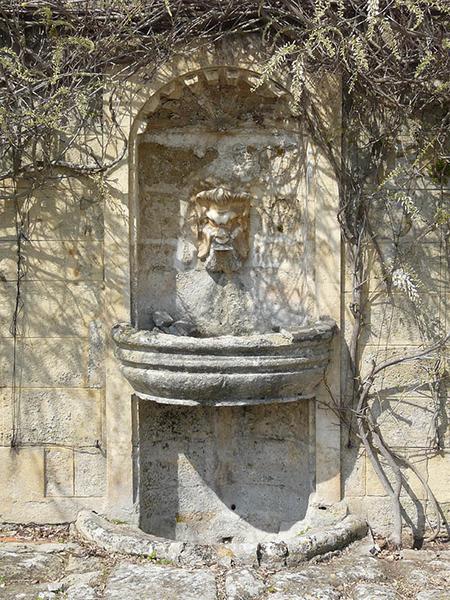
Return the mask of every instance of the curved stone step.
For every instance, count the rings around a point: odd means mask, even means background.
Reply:
[[[367,534],[367,525],[365,521],[353,515],[348,516],[338,523],[305,535],[299,535],[283,541],[266,541],[258,543],[202,544],[176,541],[147,534],[139,529],[112,523],[103,517],[91,511],[81,511],[75,523],[75,529],[82,537],[109,552],[141,556],[145,556],[156,561],[170,562],[178,565],[195,566],[208,566],[213,564],[232,565],[262,565],[277,569],[286,566],[293,566],[306,561],[315,556],[341,549]]]

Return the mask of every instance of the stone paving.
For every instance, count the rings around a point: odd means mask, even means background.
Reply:
[[[0,541],[0,598],[6,600],[236,600],[424,600],[450,600],[450,550],[405,550],[400,556],[389,554],[374,557],[369,554],[370,545],[366,539],[358,542],[336,555],[319,561],[312,561],[294,569],[272,570],[249,566],[239,567],[181,568],[172,564],[155,560],[150,556],[146,558],[133,558],[118,554],[111,555],[92,546],[67,537],[63,542],[41,540],[27,541]]]

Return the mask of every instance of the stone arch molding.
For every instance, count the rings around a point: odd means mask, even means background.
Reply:
[[[242,81],[247,82],[251,87],[255,86],[264,69],[266,56],[258,40],[252,36],[235,38],[232,43],[223,42],[213,45],[189,48],[178,54],[154,72],[149,79],[144,70],[136,73],[130,81],[125,81],[121,93],[133,101],[128,106],[131,111],[130,129],[129,133],[131,138],[138,133],[138,129],[149,113],[156,109],[163,97],[169,95],[182,86],[192,86],[203,76],[211,85],[220,80],[233,84]],[[277,73],[277,78],[270,79],[259,91],[269,91],[279,97],[289,95],[289,80],[287,75]]]
[[[193,88],[199,84],[213,86],[221,83],[236,86],[240,83],[245,83],[256,95],[284,99],[290,97],[290,92],[280,83],[272,79],[267,80],[264,84],[259,85],[261,73],[241,67],[235,66],[218,65],[214,66],[202,67],[194,71],[186,72],[171,80],[154,92],[146,101],[136,116],[135,122],[131,132],[131,137],[137,134],[147,119],[158,110],[164,100],[178,99],[182,92],[183,88]]]

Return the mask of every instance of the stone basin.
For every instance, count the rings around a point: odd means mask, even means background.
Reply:
[[[310,326],[270,333],[241,336],[194,337],[170,335],[159,331],[137,330],[130,325],[122,323],[113,327],[112,336],[116,346],[115,352],[124,375],[139,398],[165,404],[226,406],[289,402],[312,398],[316,387],[322,379],[329,360],[330,344],[335,328],[334,320],[320,320]]]

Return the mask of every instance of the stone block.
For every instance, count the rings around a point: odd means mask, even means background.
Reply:
[[[93,388],[102,388],[105,384],[105,337],[101,320],[99,319],[94,321],[89,321],[88,334],[89,335],[88,342],[88,387]]]
[[[0,241],[15,240],[17,236],[15,221],[15,213],[16,213],[12,190],[5,190],[0,186]]]
[[[233,451],[229,457],[229,469],[223,474],[228,482],[238,483],[246,485],[252,484],[259,485],[274,485],[278,484],[292,490],[298,490],[304,488],[308,489],[310,484],[309,469],[309,451],[307,440],[301,439],[301,432],[299,432],[300,442],[273,440],[269,438],[256,439],[251,436],[247,439],[239,439],[235,437],[233,441]],[[228,463],[227,459],[223,456],[223,463]]]
[[[25,261],[27,281],[51,281],[55,280],[76,281],[102,281],[104,277],[103,266],[103,243],[99,241],[38,241],[24,245],[23,250]]]
[[[205,407],[196,407],[174,406],[153,403],[140,400],[139,405],[140,437],[144,450],[147,443],[153,443],[157,441],[166,443],[170,440],[182,439],[186,437],[189,431],[189,438],[203,439],[207,436],[212,434],[214,430],[214,414],[217,409]]]
[[[0,338],[9,337],[12,335],[13,320],[16,308],[17,286],[15,282],[0,282]],[[17,322],[17,333],[21,334],[23,331],[22,317],[23,313],[22,302],[18,306],[19,310]]]
[[[24,387],[37,387],[41,388],[58,387],[82,387],[87,386],[88,350],[86,341],[78,338],[19,338],[17,342],[16,359],[16,380]],[[13,355],[12,342],[7,339],[0,349],[0,383],[10,386],[12,374],[12,359]]]
[[[23,495],[19,498],[14,500],[1,497],[0,502],[0,519],[5,522],[52,524],[57,524],[71,522],[75,521],[79,512],[84,509],[93,510],[101,514],[105,512],[106,508],[105,499],[97,497],[79,498],[64,496],[52,496],[24,501],[25,495]],[[42,489],[44,486],[44,477],[42,480]]]
[[[105,496],[106,492],[106,458],[101,452],[89,449],[75,451],[74,456],[75,480],[75,496],[82,497],[98,497]]]
[[[400,189],[390,189],[389,193],[390,199],[386,201],[386,196],[373,200],[370,204],[370,217],[374,231],[379,239],[395,239],[399,234],[401,242],[414,240],[425,231],[428,231],[430,223],[434,222],[436,213],[440,208],[444,208],[447,201],[445,197],[446,192],[442,190],[418,189]],[[400,201],[396,200],[396,196],[400,198],[407,196],[417,212],[413,219],[406,213]],[[439,242],[443,233],[443,228],[437,227],[434,231],[429,231],[423,239],[427,241]]]
[[[297,269],[305,259],[305,247],[302,241],[286,239],[284,233],[270,238],[260,236],[256,237],[254,242],[251,246],[248,260],[246,263],[249,267],[258,268],[277,268],[286,270]]]
[[[12,337],[0,338],[0,388],[4,387],[9,388],[12,386],[13,373],[14,341]]]
[[[341,498],[341,424],[336,413],[336,407],[330,405],[330,395],[325,386],[321,385],[317,388],[315,408],[315,501],[327,504],[338,502]]]
[[[21,211],[26,212],[28,217],[27,222],[28,226],[27,237],[32,240],[103,240],[103,203],[101,193],[95,181],[87,177],[77,177],[60,174],[55,174],[53,178],[43,185],[27,193],[27,183],[23,180],[23,197]]]
[[[427,303],[429,293],[441,294],[449,291],[450,285],[450,273],[447,259],[448,249],[446,241],[427,239],[417,244],[414,239],[400,239],[399,248],[390,240],[382,240],[378,245],[382,260],[388,267],[399,253],[402,258],[402,267],[411,274],[411,279],[415,284],[422,303]],[[371,291],[375,296],[385,289],[384,277],[380,256],[373,246],[369,245],[367,249],[368,267],[367,279]],[[352,288],[352,266],[347,262],[344,267],[345,277],[345,288],[349,293]],[[403,293],[399,287],[393,286],[393,292]]]
[[[138,245],[138,260],[140,264],[146,264],[152,269],[174,270],[177,266],[177,260],[179,260],[179,253],[178,246],[175,240],[169,240],[166,238],[162,239],[140,241]]]
[[[312,489],[312,480],[309,469],[310,468],[308,450],[304,451],[299,448],[295,458],[290,448],[285,448],[289,455],[284,460],[280,458],[283,452],[278,452],[276,456],[269,462],[265,462],[263,457],[258,457],[256,453],[251,456],[244,456],[241,463],[235,454],[233,465],[225,472],[227,479],[233,483],[240,483],[246,485],[280,485],[291,491],[304,491]]]
[[[330,235],[330,229],[326,229],[323,233],[323,237],[317,241],[316,250],[316,261],[309,267],[316,270],[316,276],[315,278],[318,283],[333,283],[340,284],[341,277],[340,266],[340,237]],[[332,223],[333,230],[336,226],[334,223]]]
[[[286,483],[273,485],[263,484],[247,484],[243,482],[221,486],[218,490],[220,501],[233,510],[244,519],[263,529],[268,526],[268,531],[276,531],[280,523],[299,521],[305,517],[309,495],[308,482],[304,481],[301,486],[296,488]]]
[[[22,243],[21,250],[23,261],[22,265],[25,274],[24,281],[102,281],[104,277],[103,266],[103,243],[99,241],[47,241],[38,240],[33,242],[29,241]],[[17,243],[3,240],[0,244],[0,281],[17,281]]]
[[[436,359],[436,356],[429,356],[419,360],[411,360],[391,366],[383,370],[380,374],[376,376],[371,390],[378,393],[382,397],[397,395],[401,394],[404,396],[422,396],[429,388],[429,375],[427,370],[433,366]],[[380,344],[380,346],[367,346],[362,349],[361,372],[363,379],[371,370],[373,361],[379,364],[385,360],[392,358],[402,357],[417,352],[421,349],[419,346],[393,346]]]
[[[19,413],[21,441],[28,443],[35,443],[83,445],[95,445],[96,440],[101,439],[102,421],[102,396],[100,391],[74,388],[70,389],[37,389],[21,388],[20,393],[20,408]]]
[[[13,416],[12,393],[10,388],[0,388],[0,446],[8,446],[10,443],[13,431]]]
[[[382,483],[374,470],[372,465],[367,458],[366,465],[366,473],[365,482],[366,492],[368,496],[387,496]],[[385,465],[383,465],[384,469],[388,472],[388,470]]]
[[[316,96],[316,108],[323,122],[327,127],[327,135],[330,142],[335,143],[339,148],[341,143],[341,134],[340,130],[341,124],[342,105],[341,101],[342,87],[342,83],[340,77],[330,73],[326,73],[323,77],[322,74],[314,74],[308,75],[306,82],[307,90]],[[330,178],[329,170],[328,169],[327,173]]]
[[[360,448],[351,448],[343,447],[341,453],[342,478],[344,489],[344,497],[355,497],[364,496],[366,492],[366,457],[364,451]]]
[[[341,314],[340,312],[342,300],[340,283],[336,281],[332,282],[323,281],[316,284],[316,296],[310,303],[310,313],[319,316],[325,315],[335,320],[335,322],[339,324],[341,320]]]
[[[112,132],[110,126],[106,118],[105,112],[102,112],[99,103],[94,109],[90,117],[80,131],[79,136],[80,144],[70,144],[64,154],[65,160],[77,164],[85,164],[90,162],[93,155],[100,159],[110,160],[105,156],[105,140],[110,138],[114,139],[117,148],[115,156],[117,157],[121,151],[123,142],[120,136],[114,135],[115,125]],[[94,175],[92,178],[79,176],[79,180],[80,185],[86,179],[88,185],[89,183],[95,188],[97,181]]]
[[[25,498],[27,502],[38,501],[44,497],[44,452],[42,448],[20,448],[0,447],[0,479],[2,483],[0,494],[2,499],[0,502],[0,520],[7,520],[6,514],[2,514],[3,510],[7,513],[10,502],[23,501]]]
[[[403,503],[406,499],[412,502],[419,501],[427,499],[427,493],[416,474],[411,470],[406,468],[402,468],[402,472],[405,484],[402,489],[401,494]],[[366,463],[366,490],[367,496],[373,496],[386,497],[386,492],[371,463],[367,458]],[[422,475],[427,479],[427,464],[428,462],[426,454],[420,454],[416,455],[410,455],[408,458]],[[382,462],[382,467],[392,484],[394,481],[394,477],[391,469]]]
[[[437,454],[429,458],[427,463],[428,477],[428,483],[436,497],[437,501],[441,503],[445,503],[450,502],[450,453],[447,451],[441,454]]]
[[[152,183],[177,184],[183,186],[195,174],[214,160],[217,156],[217,150],[209,147],[202,156],[192,148],[172,147],[168,145],[166,136],[161,140],[155,135],[145,134],[139,137],[138,150],[140,167],[139,172],[140,182],[144,185],[148,182]],[[195,138],[199,141],[202,136],[196,134]]]
[[[449,435],[446,426],[447,417],[445,404],[446,398],[442,397],[437,407],[429,389],[424,389],[422,395],[413,392],[386,396],[382,394],[373,402],[372,409],[381,424],[384,439],[391,446],[401,448],[420,448],[425,450],[433,448],[434,440],[437,433],[442,446],[448,447]],[[435,424],[435,414],[436,410],[438,418]]]
[[[152,328],[152,313],[158,310],[163,310],[169,313],[173,318],[177,318],[177,292],[176,271],[154,270],[144,266],[141,272],[137,286],[137,310],[139,317],[139,327],[148,328]]]
[[[130,270],[129,220],[128,205],[125,200],[126,194],[120,193],[116,190],[113,190],[113,196],[108,196],[105,202],[108,231],[108,235],[105,237],[104,246],[105,281],[108,287],[108,294],[112,296],[117,296],[121,300],[117,302],[120,308],[129,292]],[[120,179],[125,177],[128,181],[128,170],[122,167],[117,169],[115,176]]]
[[[374,532],[385,535],[389,535],[392,533],[393,521],[391,500],[385,496],[381,497],[367,496],[361,500],[360,514],[366,517]],[[431,516],[433,512],[428,509],[428,504],[426,501],[414,500],[410,498],[402,498],[402,507],[404,511],[403,519],[406,530],[412,528],[415,534],[419,537],[424,533],[428,526],[428,520]],[[405,522],[405,514],[408,518]]]
[[[104,293],[104,284],[100,282],[62,282],[23,282],[21,292],[24,304],[21,321],[21,330],[26,337],[88,337],[91,323],[99,319],[102,313]]]
[[[440,295],[433,293],[427,294],[420,306],[415,305],[401,292],[395,292],[389,295],[382,292],[370,294],[364,313],[364,325],[361,336],[361,342],[368,345],[376,346],[389,344],[394,345],[416,345],[429,342],[440,328],[444,327],[446,314],[450,305],[450,295]],[[353,324],[353,318],[349,310],[349,306],[352,300],[350,293],[345,293],[343,300],[346,309],[345,322],[346,338],[350,337]]]
[[[180,211],[180,190],[176,193],[165,193],[162,191],[151,190],[147,191],[144,184],[144,189],[141,193],[140,210],[140,225],[139,238],[141,242],[148,241],[158,241],[162,243],[179,237],[180,233],[181,218]],[[145,250],[145,245],[141,250]]]
[[[448,249],[444,243],[422,241],[419,245],[414,239],[399,241],[399,249],[391,242],[381,242],[379,246],[382,258],[385,263],[394,260],[399,251],[404,259],[403,268],[411,273],[411,279],[416,285],[419,296],[425,301],[429,293],[441,293],[449,289],[449,267],[447,257]],[[369,271],[368,276],[370,289],[374,290],[382,284],[384,278],[379,257],[372,248],[369,253]]]
[[[233,407],[220,409],[222,416],[227,410],[232,414],[235,422],[239,427],[240,434],[244,437],[250,433],[256,438],[269,438],[272,440],[278,439],[295,441],[299,439],[306,440],[308,433],[308,424],[310,403],[302,401],[293,403],[240,407]]]
[[[58,448],[47,448],[45,451],[45,494],[47,497],[52,496],[74,496],[74,461],[73,450],[68,448]]]
[[[17,243],[14,241],[2,241],[0,243],[0,282],[15,281],[17,280]]]
[[[210,439],[203,442],[196,442],[188,445],[188,450],[183,452],[182,448],[179,453],[175,470],[175,481],[182,481],[185,486],[192,487],[202,485],[206,482],[212,482],[216,465],[213,455],[214,451],[214,443]]]
[[[158,489],[156,488],[166,489],[177,486],[177,475],[178,467],[176,462],[170,462],[167,456],[167,460],[147,459],[141,462],[140,469],[140,484],[143,490],[148,490],[151,488]]]
[[[200,522],[202,531],[205,535],[205,541],[215,537],[216,532],[211,530],[209,526],[210,521],[218,511],[218,503],[217,496],[212,489],[204,485],[193,487],[184,487],[175,485],[170,487],[156,487],[140,490],[140,526],[146,531],[159,536],[174,538],[176,530],[182,525],[187,524],[191,527],[193,523]]]
[[[141,477],[143,486],[158,489],[181,485],[187,487],[194,487],[198,485],[202,485],[206,482],[212,483],[216,466],[214,458],[214,444],[212,440],[204,441],[184,441],[177,442],[169,441],[165,443],[155,444],[151,449],[147,446],[145,450],[141,455]]]
[[[430,192],[434,190],[439,191],[441,187],[440,183],[434,178],[428,176],[422,171],[420,175],[412,178],[408,169],[416,158],[412,154],[407,158],[401,154],[396,155],[393,153],[391,157],[384,163],[384,168],[379,170],[379,174],[378,185],[384,182],[383,189],[391,191],[401,191],[413,194],[426,191]],[[394,177],[390,177],[390,174],[403,163],[407,169],[403,172],[399,173]],[[388,181],[385,180],[389,177]]]

